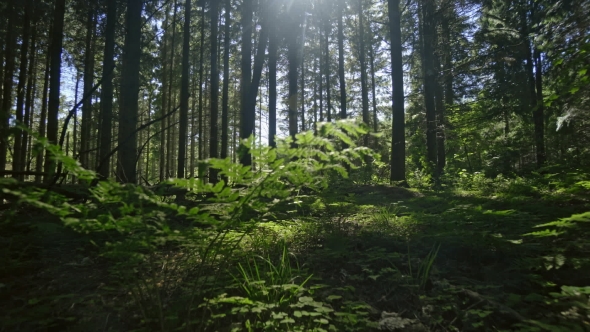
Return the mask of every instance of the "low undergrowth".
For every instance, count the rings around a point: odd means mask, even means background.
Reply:
[[[2,211],[0,264],[5,267],[0,275],[0,331],[372,331],[582,331],[590,329],[589,206],[586,178],[581,174],[539,176],[538,181],[505,179],[489,187],[486,179],[462,180],[451,189],[418,191],[389,186],[355,183],[355,165],[372,152],[355,146],[351,138],[365,133],[362,128],[346,122],[324,127],[316,137],[311,132],[298,135],[296,149],[286,140],[276,149],[251,149],[255,159],[266,166],[256,172],[225,160],[211,160],[209,166],[219,169],[224,181],[214,184],[193,180],[172,180],[157,194],[145,188],[105,181],[93,184],[94,174],[84,170],[54,147],[46,145],[66,168],[87,183],[88,198],[73,199],[46,189],[24,187],[3,178],[2,198],[11,201],[13,209]],[[182,199],[162,193],[180,189]],[[342,179],[352,171],[351,179]]]

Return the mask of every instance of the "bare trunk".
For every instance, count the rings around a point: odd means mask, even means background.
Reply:
[[[14,32],[15,21],[17,18],[14,12],[15,0],[9,0],[6,6],[6,16],[9,20],[7,24],[5,55],[6,60],[5,63],[3,87],[2,103],[0,111],[0,171],[4,171],[6,167],[7,158],[9,125],[10,111],[12,106],[13,98],[12,100],[13,77],[15,62],[13,51],[16,43],[16,35]],[[0,66],[3,64],[0,60]]]
[[[128,183],[137,183],[136,165],[137,151],[137,135],[136,131],[138,112],[139,76],[141,52],[141,30],[142,18],[141,16],[143,3],[142,0],[128,0],[127,5],[126,30],[122,69],[121,92],[121,104],[119,120],[119,150],[118,159],[120,167],[118,174],[118,179],[123,182]]]
[[[369,104],[367,82],[367,75],[366,56],[365,52],[364,31],[364,26],[363,3],[362,5],[363,0],[359,0],[359,41],[360,51],[359,58],[361,70],[361,89],[362,109],[362,113],[363,121],[370,129]],[[364,140],[364,144],[367,148],[369,145],[369,135],[364,135],[363,140]]]
[[[80,156],[81,163],[83,167],[89,169],[90,167],[90,136],[92,117],[92,98],[86,97],[92,87],[94,82],[94,52],[92,43],[95,27],[93,8],[88,8],[86,30],[84,70],[84,89],[83,95],[85,98],[83,102],[82,109],[81,141]]]
[[[63,41],[64,18],[65,12],[65,0],[56,0],[55,6],[51,46],[51,60],[50,71],[49,92],[47,118],[47,138],[50,144],[57,144],[58,126],[58,117],[60,101],[61,60]],[[52,175],[54,175],[56,163],[48,150],[45,159],[44,172],[48,174],[45,179],[47,183],[52,181]]]
[[[253,127],[255,116],[252,109],[248,107],[249,101],[250,100],[252,71],[251,66],[252,44],[252,21],[253,17],[252,0],[243,0],[242,5],[242,19],[241,23],[242,27],[242,47],[241,68],[242,72],[241,83],[241,100],[240,107],[241,111],[240,124],[240,139],[248,139],[253,133]],[[252,164],[252,159],[250,153],[245,147],[241,146],[239,150],[240,159],[240,163],[247,166]]]
[[[422,51],[422,69],[424,92],[424,99],[426,115],[426,124],[427,130],[426,135],[427,157],[427,161],[434,172],[435,178],[438,178],[437,157],[437,144],[436,139],[437,133],[435,99],[435,86],[434,82],[436,78],[436,74],[434,68],[434,49],[433,47],[435,39],[434,37],[435,31],[433,24],[434,5],[433,0],[426,0],[422,5],[421,25],[422,35],[421,33]]]
[[[211,32],[210,40],[211,46],[211,83],[210,106],[210,112],[211,116],[210,121],[210,154],[209,158],[218,158],[218,108],[219,84],[218,61],[218,14],[219,10],[217,1],[211,1],[210,6]],[[212,183],[217,183],[218,179],[218,170],[212,167],[209,174],[209,181]]]
[[[20,65],[17,89],[16,118],[17,123],[25,125],[24,118],[25,86],[27,79],[27,59],[28,55],[31,14],[33,5],[31,0],[26,0],[25,7],[21,48],[20,57]],[[17,172],[22,172],[24,167],[23,156],[26,156],[26,144],[23,146],[23,131],[17,128],[14,141],[13,170]],[[20,180],[25,179],[23,175],[14,176]]]
[[[229,61],[231,36],[230,32],[231,16],[230,14],[231,10],[231,0],[226,0],[224,30],[224,42],[223,69],[222,108],[221,123],[222,121],[221,130],[221,153],[220,157],[224,159],[228,157],[228,140],[229,118]]]
[[[177,173],[177,178],[185,178],[185,167],[187,140],[188,125],[189,93],[189,82],[190,66],[189,62],[190,46],[191,8],[191,0],[185,0],[185,15],[183,37],[182,70],[180,105],[180,110],[178,150]]]
[[[343,119],[347,119],[347,104],[346,87],[345,80],[344,57],[344,45],[343,22],[343,14],[344,16],[343,8],[344,4],[342,3],[338,5],[339,9],[338,18],[338,39],[339,61],[338,70],[339,74],[340,86],[340,105],[341,103],[340,118]],[[330,109],[327,111],[330,112]]]
[[[115,66],[114,58],[116,19],[117,21],[116,9],[117,5],[116,0],[108,0],[107,5],[107,11],[105,37],[105,46],[103,60],[102,87],[101,94],[100,114],[101,134],[100,146],[99,155],[100,153],[99,164],[102,166],[98,170],[99,175],[103,178],[109,178],[110,162],[110,157],[108,156],[111,150],[112,132],[113,102],[113,73]]]
[[[401,25],[400,0],[388,0],[389,24],[389,28],[391,43],[392,92],[392,136],[391,165],[390,182],[406,182],[405,171],[405,158],[406,154],[405,147],[405,119],[404,102],[403,79],[402,45],[401,36]]]

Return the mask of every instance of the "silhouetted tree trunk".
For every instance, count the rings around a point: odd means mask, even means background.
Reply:
[[[35,8],[33,10],[33,30],[31,40],[31,48],[28,72],[28,82],[27,82],[25,106],[24,123],[28,128],[32,129],[32,123],[34,108],[34,100],[36,88],[36,77],[37,55],[37,37],[38,31],[36,25],[38,21]],[[21,163],[22,167],[25,171],[30,171],[30,162],[26,161],[31,159],[29,156],[30,152],[30,137],[26,131],[23,132]]]
[[[201,15],[201,23],[200,46],[200,53],[199,76],[199,109],[198,113],[199,121],[199,126],[198,130],[199,140],[198,159],[201,160],[203,159],[203,148],[204,144],[203,129],[203,100],[204,94],[203,90],[204,60],[204,56],[205,28],[205,9],[203,5]]]
[[[178,1],[175,0],[173,6],[172,32],[172,36],[170,48],[170,62],[169,73],[168,92],[167,113],[171,112],[175,107],[176,96],[173,94],[174,78],[175,80],[174,71],[175,67],[174,65],[175,61],[176,39],[176,32],[178,9]],[[173,135],[175,124],[175,117],[171,114],[167,119],[166,146],[166,174],[170,177],[174,177],[173,156],[174,154]]]
[[[242,37],[241,80],[241,100],[240,107],[241,111],[240,122],[240,139],[246,139],[252,135],[254,130],[253,126],[255,119],[255,115],[249,107],[248,107],[252,73],[251,65],[252,47],[252,19],[253,17],[252,0],[243,0],[242,3],[241,23],[242,27]],[[250,154],[245,147],[241,146],[239,151],[241,165],[252,165],[252,159]]]
[[[339,61],[338,67],[340,86],[340,101],[341,105],[340,116],[341,119],[347,119],[347,104],[346,87],[345,80],[344,57],[344,43],[343,22],[343,18],[344,12],[343,8],[345,4],[341,2],[338,6],[338,39]],[[327,110],[330,112],[330,109]]]
[[[141,50],[142,0],[127,0],[126,30],[122,69],[121,90],[121,104],[119,120],[119,149],[118,160],[120,167],[118,173],[118,179],[123,182],[130,183],[137,183],[136,165],[137,149],[137,133],[136,133],[138,110],[139,76]]]
[[[185,178],[185,168],[187,141],[188,124],[189,94],[189,84],[190,66],[189,62],[191,26],[191,0],[185,0],[185,15],[183,37],[182,70],[181,86],[180,107],[179,133],[178,148],[177,178]]]
[[[324,63],[324,58],[323,60],[324,54],[324,41],[322,31],[322,27],[321,29],[322,24],[321,19],[318,25],[319,33],[318,31],[319,39],[319,67],[318,80],[319,108],[319,121],[322,122],[324,121],[324,112],[323,107],[324,103],[323,98],[323,88],[324,70],[325,72]]]
[[[301,131],[306,131],[305,116],[305,63],[303,51],[302,49],[301,66],[301,95],[300,93],[301,101]],[[304,48],[303,44],[303,40],[302,43],[302,48]]]
[[[211,52],[211,81],[210,110],[211,114],[210,123],[210,158],[218,158],[218,108],[219,84],[218,61],[218,14],[219,10],[217,1],[210,1],[210,8],[211,32],[210,38]],[[209,174],[209,181],[212,183],[217,183],[218,179],[218,170],[214,168],[211,168]]]
[[[326,17],[325,34],[325,44],[324,42],[325,54],[324,75],[326,78],[326,108],[325,112],[327,121],[331,123],[332,117],[332,111],[331,88],[332,90],[331,81],[331,63],[330,59],[331,59],[329,47],[329,39],[330,33],[332,29],[331,27],[331,23],[328,16]]]
[[[361,89],[362,109],[362,113],[363,121],[370,129],[369,104],[367,82],[367,70],[365,49],[364,32],[363,0],[359,0],[359,44],[360,52],[359,56],[361,71]],[[369,145],[369,135],[364,135],[364,144],[367,148]]]
[[[443,88],[441,81],[441,75],[439,75],[440,69],[440,61],[437,54],[434,59],[435,73],[435,79],[433,83],[435,96],[435,104],[437,123],[437,173],[442,174],[446,165],[445,134],[445,108]]]
[[[435,85],[436,75],[434,67],[434,36],[435,32],[434,25],[434,5],[433,0],[425,0],[421,7],[421,40],[422,45],[421,50],[423,82],[423,90],[426,115],[426,124],[427,130],[426,135],[427,157],[427,161],[435,172],[434,176],[438,179],[437,164],[437,144],[436,139],[437,133],[435,99]]]
[[[406,152],[405,147],[405,122],[404,101],[403,78],[402,46],[401,33],[401,25],[400,0],[388,0],[389,26],[389,30],[391,42],[392,95],[392,141],[390,182],[405,182],[405,156]]]
[[[303,5],[298,2],[294,2],[290,8],[290,12],[287,13],[289,22],[288,22],[286,27],[285,36],[287,47],[288,73],[288,112],[289,134],[293,139],[298,132],[298,105],[298,68],[300,63],[299,54],[298,32],[300,27],[300,20],[303,13],[300,13],[300,9]]]
[[[107,5],[105,37],[105,45],[103,57],[102,87],[101,92],[100,116],[101,134],[99,156],[100,154],[99,163],[101,167],[98,171],[99,175],[103,178],[109,178],[110,162],[110,157],[108,157],[111,150],[112,132],[113,102],[113,73],[115,66],[114,58],[115,42],[115,36],[117,17],[116,11],[117,7],[117,0],[108,0]]]
[[[162,38],[162,86],[161,99],[162,103],[161,110],[161,117],[168,113],[168,80],[167,41],[167,35],[164,31]],[[163,119],[160,123],[160,127],[159,166],[159,179],[161,183],[167,177],[166,162],[166,143],[168,119]],[[168,27],[169,21],[169,15],[170,9],[168,5],[165,11],[165,17],[163,27]]]
[[[535,76],[537,99],[537,107],[533,115],[534,116],[535,130],[535,138],[537,149],[537,163],[538,167],[542,167],[546,161],[546,157],[544,131],[545,124],[544,123],[544,112],[543,89],[543,79],[541,53],[535,46],[534,50],[535,68]]]
[[[539,69],[537,74],[535,74],[535,62],[533,58],[533,52],[538,52],[534,46],[531,47],[531,42],[529,38],[529,26],[526,9],[521,9],[520,15],[521,23],[521,33],[524,46],[526,61],[527,80],[528,82],[530,105],[533,112],[534,134],[534,139],[536,151],[537,167],[541,167],[544,165],[546,157],[545,155],[543,115],[542,90],[542,84],[540,86],[537,81],[540,79],[542,83],[542,74]],[[538,93],[540,93],[541,99],[540,97],[541,102],[539,104],[539,97]],[[539,74],[539,78],[535,76]]]
[[[231,0],[226,0],[225,7],[224,40],[224,45],[223,66],[224,70],[223,74],[222,103],[222,121],[221,148],[221,153],[220,157],[224,159],[228,157],[228,145],[229,113],[229,62],[231,35],[230,27],[231,21]]]
[[[55,4],[53,25],[51,47],[51,62],[50,71],[49,92],[47,116],[47,138],[50,143],[57,144],[58,126],[58,116],[60,101],[61,57],[62,53],[65,6],[65,0],[56,0]],[[45,179],[45,182],[51,182],[55,170],[56,162],[48,151],[45,160],[44,172],[48,174]]]
[[[42,97],[41,104],[42,104],[41,109],[39,124],[39,137],[44,138],[46,134],[46,129],[47,109],[48,105],[47,100],[48,100],[49,80],[51,60],[51,52],[48,50],[46,57],[44,75],[44,80]],[[43,180],[41,175],[37,175],[41,173],[43,165],[43,151],[39,151],[36,156],[36,165],[35,172],[37,173],[35,176],[35,182],[39,183]]]
[[[90,136],[92,117],[92,98],[86,98],[87,95],[92,88],[94,83],[94,58],[95,56],[92,41],[95,30],[94,11],[89,2],[88,7],[86,30],[85,49],[84,72],[84,84],[83,95],[85,98],[82,107],[81,143],[80,152],[80,157],[81,163],[84,168],[89,168],[90,164]]]
[[[373,47],[371,44],[369,47],[370,64],[371,78],[372,99],[373,113],[373,130],[374,132],[378,132],[379,127],[378,118],[378,112],[376,98],[376,82],[375,78],[374,57],[374,52]]]
[[[268,17],[269,27],[269,58],[268,62],[269,72],[269,146],[276,147],[276,138],[277,116],[276,112],[277,108],[277,66],[278,46],[279,40],[277,32],[277,20],[274,14]],[[271,1],[271,5],[270,10],[274,12],[279,11],[275,1]]]
[[[3,87],[2,103],[0,111],[0,171],[4,171],[6,166],[8,145],[8,135],[10,112],[13,100],[12,98],[13,78],[15,63],[15,56],[13,52],[16,42],[16,35],[14,31],[15,22],[18,18],[16,17],[14,8],[13,8],[15,0],[8,0],[6,7],[6,15],[9,19],[7,25],[5,37],[6,42],[5,53],[5,63]],[[0,61],[0,67],[2,64]]]
[[[25,86],[27,79],[27,59],[28,55],[30,27],[32,7],[32,0],[26,0],[23,22],[23,28],[20,58],[20,64],[17,91],[16,114],[16,120],[18,124],[26,125],[24,119]],[[13,170],[17,172],[23,171],[23,156],[26,155],[26,144],[22,145],[23,139],[23,130],[16,129],[15,135],[13,153]],[[15,175],[16,178],[20,179],[24,179],[24,175]]]

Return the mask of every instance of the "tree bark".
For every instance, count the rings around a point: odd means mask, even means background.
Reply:
[[[437,124],[437,174],[443,174],[446,163],[446,154],[445,145],[446,141],[445,126],[445,105],[443,87],[441,83],[440,64],[438,57],[435,57],[435,63],[436,77],[433,83],[435,96],[435,104]]]
[[[55,4],[51,48],[51,58],[48,105],[47,116],[47,138],[50,144],[57,144],[58,126],[58,117],[60,101],[61,58],[62,53],[63,41],[64,18],[65,12],[65,0],[56,0]],[[44,171],[47,175],[44,181],[47,183],[52,182],[56,164],[49,151],[47,151],[45,160]]]
[[[319,108],[319,121],[322,122],[324,121],[324,115],[323,104],[324,106],[323,97],[323,87],[324,71],[325,71],[324,67],[323,52],[324,50],[323,43],[322,24],[321,19],[318,25],[319,33],[319,67],[318,80]]]
[[[253,135],[255,115],[248,106],[252,74],[251,64],[252,48],[252,21],[253,17],[252,0],[243,0],[242,3],[241,23],[242,27],[242,36],[241,79],[241,100],[240,107],[241,111],[240,118],[240,139],[246,139]],[[252,159],[250,153],[244,146],[240,146],[239,153],[241,164],[247,166],[252,165]]]
[[[35,71],[37,64],[37,37],[38,31],[35,23],[38,22],[35,9],[33,9],[33,21],[34,19],[31,41],[31,48],[28,72],[28,80],[27,84],[25,105],[24,124],[30,129],[32,129],[32,123],[34,108],[34,102],[36,86],[36,71]],[[23,133],[21,163],[23,170],[30,171],[30,144],[31,138],[25,130]]]
[[[406,179],[405,174],[405,157],[406,153],[405,146],[405,119],[404,102],[403,79],[402,45],[401,34],[401,23],[400,0],[388,0],[389,30],[391,42],[392,94],[392,145],[390,165],[391,166],[390,179],[391,182],[400,182],[405,183]]]
[[[343,11],[344,2],[338,5],[339,10],[338,15],[338,39],[339,61],[338,70],[339,74],[340,88],[340,105],[341,103],[340,118],[343,119],[347,119],[347,102],[345,78],[344,57],[344,45],[343,22],[344,9]],[[330,109],[327,110],[330,112]]]
[[[210,149],[209,158],[218,158],[218,117],[219,83],[218,60],[218,14],[219,10],[217,1],[210,1],[210,8],[211,32],[210,38],[211,50],[211,78],[210,111],[211,116],[210,121]],[[212,183],[217,183],[218,179],[218,170],[214,168],[211,168],[209,174],[209,181]]]
[[[137,149],[137,132],[136,132],[138,112],[139,76],[141,52],[141,44],[142,8],[143,4],[142,0],[127,0],[126,30],[122,69],[121,92],[121,104],[119,120],[119,153],[118,158],[120,167],[118,173],[118,180],[127,183],[137,183],[136,165]]]
[[[369,129],[370,127],[369,104],[367,82],[367,70],[365,49],[364,32],[363,0],[359,0],[359,46],[360,50],[359,58],[361,70],[361,89],[362,109],[362,113],[363,121]],[[365,147],[369,147],[369,136],[368,134],[363,137]]]
[[[17,91],[16,114],[16,122],[22,125],[27,125],[24,121],[24,113],[25,91],[27,76],[27,62],[29,47],[29,38],[31,26],[31,14],[33,5],[32,0],[26,0],[23,21],[23,30],[20,57],[20,64]],[[15,131],[13,163],[13,171],[20,172],[24,170],[24,165],[22,157],[26,155],[26,144],[22,145],[23,139],[23,131],[19,129]],[[14,177],[21,180],[25,178],[23,175],[15,175]]]
[[[50,76],[51,54],[50,49],[48,49],[46,56],[44,76],[44,80],[42,97],[41,104],[42,104],[39,125],[39,137],[44,138],[46,134],[46,123],[47,115],[49,82]],[[42,176],[41,176],[43,164],[43,151],[39,151],[36,156],[35,181],[37,183],[41,183],[43,180]]]
[[[204,144],[203,129],[203,95],[204,97],[203,87],[204,63],[205,23],[205,9],[203,5],[201,15],[201,22],[200,45],[200,52],[199,75],[199,102],[198,111],[199,123],[198,134],[199,138],[198,159],[201,161],[203,158],[203,148]]]
[[[185,168],[187,141],[188,125],[189,97],[189,83],[190,67],[189,60],[190,50],[191,4],[191,0],[185,0],[185,15],[183,37],[182,70],[181,85],[179,130],[178,151],[177,173],[177,177],[182,179],[185,178]]]
[[[86,96],[93,86],[94,80],[94,52],[92,42],[93,37],[96,24],[95,24],[93,8],[92,9],[90,3],[88,3],[89,9],[88,7],[86,30],[85,49],[84,72],[84,81],[83,96]],[[89,169],[90,167],[90,137],[92,117],[92,98],[85,98],[82,107],[81,143],[80,156],[82,167]]]
[[[229,113],[229,66],[231,34],[230,28],[231,20],[231,0],[226,0],[225,6],[224,27],[224,44],[223,67],[224,68],[223,75],[222,108],[221,123],[222,121],[221,130],[221,153],[220,157],[224,159],[228,157],[228,145]]]
[[[331,66],[329,44],[329,37],[331,30],[331,26],[330,22],[329,17],[326,18],[325,35],[325,41],[324,45],[325,51],[325,55],[324,74],[326,81],[326,106],[325,113],[327,121],[331,123],[332,117],[331,88]]]
[[[117,4],[116,0],[107,0],[107,7],[105,37],[105,45],[103,59],[102,84],[100,110],[100,125],[101,136],[99,152],[100,156],[98,164],[102,165],[98,172],[101,177],[105,179],[109,177],[110,165],[110,160],[107,156],[111,150],[112,132],[113,102],[113,74],[115,66],[114,58],[115,44],[115,37],[117,17],[116,8],[117,10]]]
[[[433,0],[425,0],[422,5],[421,26],[422,34],[421,38],[422,44],[422,62],[423,90],[426,115],[426,126],[427,130],[426,135],[427,157],[427,161],[434,173],[435,178],[438,178],[437,157],[437,144],[436,139],[437,133],[435,99],[435,86],[436,74],[434,68],[434,51],[433,44],[435,40],[435,31],[433,23],[434,17],[434,5]]]
[[[279,41],[277,31],[277,19],[273,16],[268,17],[269,27],[269,58],[268,62],[269,72],[269,146],[276,147],[276,143],[277,113],[276,114],[277,106],[277,67],[278,45]],[[278,9],[276,5],[276,1],[271,1],[271,10],[277,13]]]
[[[165,30],[162,37],[162,80],[161,99],[162,103],[161,108],[161,114],[162,116],[168,112],[168,71],[167,64],[168,66],[167,56],[168,52],[167,45],[167,35]],[[167,118],[160,121],[160,131],[159,136],[160,140],[159,149],[159,181],[162,183],[167,176],[166,165],[166,152],[167,122]],[[165,17],[163,27],[168,28],[170,7],[168,5],[165,11]]]
[[[175,0],[173,5],[172,34],[170,49],[170,65],[169,70],[168,95],[168,100],[167,104],[169,113],[174,108],[173,104],[175,104],[176,99],[173,95],[174,77],[174,70],[176,43],[176,33],[178,1]],[[174,177],[173,157],[174,153],[173,148],[174,117],[173,115],[168,118],[166,138],[166,174],[170,177]]]
[[[16,35],[14,32],[15,20],[18,19],[14,13],[15,0],[9,0],[6,5],[6,16],[9,20],[7,25],[7,29],[5,37],[6,42],[5,53],[5,63],[3,87],[2,103],[0,111],[0,171],[4,171],[6,167],[8,144],[8,135],[10,112],[13,100],[12,98],[13,78],[15,62],[13,51],[16,43]]]
[[[370,44],[369,49],[370,64],[371,80],[372,98],[373,114],[373,130],[374,132],[378,132],[379,127],[378,116],[378,111],[376,99],[376,82],[375,77],[374,56],[374,52],[372,44],[371,46]]]

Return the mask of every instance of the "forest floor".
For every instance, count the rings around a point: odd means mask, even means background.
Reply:
[[[209,273],[207,297],[219,296],[203,310],[197,309],[206,322],[189,330],[262,330],[248,324],[265,315],[243,316],[233,308],[247,307],[253,312],[252,302],[223,300],[225,294],[246,294],[260,302],[270,301],[276,285],[291,283],[308,291],[289,305],[302,307],[308,299],[317,312],[334,311],[340,315],[325,314],[326,321],[316,319],[318,328],[354,331],[377,329],[389,331],[559,331],[590,331],[589,301],[590,270],[589,215],[570,216],[590,211],[589,194],[488,193],[461,191],[417,191],[383,185],[356,185],[348,184],[308,198],[284,221],[259,223],[241,242],[239,253],[229,258],[224,271],[200,271],[199,278]],[[174,301],[189,291],[173,278],[182,273],[170,273],[150,288],[156,276],[138,271],[134,286],[122,287],[113,275],[111,262],[93,243],[99,242],[94,235],[76,233],[45,212],[23,208],[15,213],[17,222],[2,226],[0,261],[0,331],[116,331],[185,329],[175,321],[183,318],[175,312],[200,302]],[[293,318],[293,323],[309,313],[295,310],[288,312],[273,312],[269,319]],[[236,286],[238,279],[258,278],[258,295],[250,288]],[[266,330],[297,330],[297,325],[283,319],[281,327]],[[163,254],[171,265],[181,253],[170,249]],[[561,223],[539,228],[534,226],[561,220]],[[152,310],[146,303],[164,303]],[[133,287],[144,291],[134,292]]]

